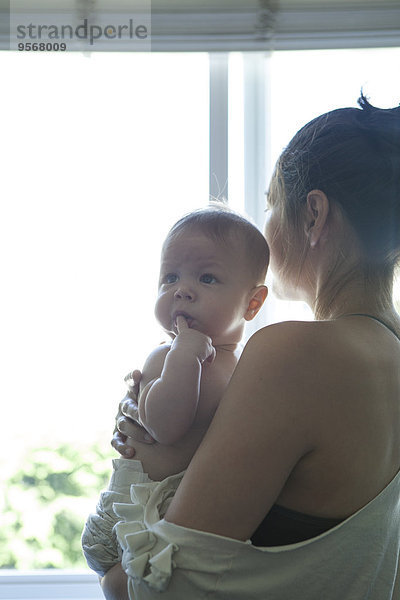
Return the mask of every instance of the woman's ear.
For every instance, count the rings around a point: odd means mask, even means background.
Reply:
[[[310,247],[313,248],[317,245],[319,241],[323,241],[326,239],[327,227],[327,221],[330,207],[329,206],[329,201],[325,193],[319,190],[312,190],[307,194],[306,217],[306,234],[309,240]]]
[[[268,294],[268,288],[264,285],[260,285],[252,289],[250,300],[246,311],[244,317],[246,321],[250,321],[256,316],[263,304]]]

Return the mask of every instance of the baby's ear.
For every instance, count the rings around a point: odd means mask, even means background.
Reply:
[[[245,320],[250,321],[256,316],[263,304],[268,294],[268,288],[264,285],[260,285],[252,289],[250,300],[246,311],[244,316]]]

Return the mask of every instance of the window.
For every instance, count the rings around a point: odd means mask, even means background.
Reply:
[[[107,451],[118,400],[124,395],[123,376],[136,365],[141,365],[150,350],[164,338],[153,316],[161,243],[170,226],[183,213],[208,202],[209,132],[209,63],[208,54],[137,54],[99,53],[29,54],[2,52],[0,61],[5,89],[12,91],[0,99],[3,117],[1,159],[3,165],[1,234],[2,268],[2,399],[1,469],[4,477],[15,478],[0,501],[5,527],[1,527],[0,565],[24,569],[75,566],[84,515],[94,508],[99,489],[84,501],[78,489],[90,492],[94,475],[88,467],[76,472],[76,463],[99,462],[92,469],[98,471],[103,461],[96,453]],[[74,534],[74,547],[62,548],[55,540],[60,532]],[[20,425],[9,428],[17,407]]]
[[[27,448],[57,447],[67,441],[77,452],[100,439],[107,446],[118,399],[123,393],[122,376],[138,364],[162,338],[153,315],[160,245],[169,227],[182,213],[207,203],[209,191],[209,57],[207,53],[151,54],[108,53],[23,55],[9,52],[0,54],[4,88],[13,91],[0,101],[4,116],[1,158],[3,166],[1,235],[3,299],[2,348],[3,372],[1,394],[3,398],[0,464],[5,477],[11,476]],[[262,227],[264,194],[276,158],[298,128],[313,117],[337,106],[355,105],[361,86],[377,106],[393,106],[400,101],[400,86],[395,76],[400,66],[399,48],[367,50],[231,53],[222,67],[228,74],[228,91],[220,101],[228,117],[229,145],[225,145],[229,199],[235,209],[244,210]],[[22,569],[67,563],[54,549],[34,564],[33,555],[39,556],[34,541],[47,526],[33,509],[27,533],[32,545],[21,545],[17,535],[8,557],[18,552],[19,564],[8,563],[3,549],[1,564]],[[308,308],[269,300],[268,309],[257,325],[289,318],[311,318]],[[82,484],[93,490],[93,496],[75,507],[76,497],[68,497],[72,508],[84,516],[92,509],[98,493],[92,482],[86,478]],[[21,496],[8,497],[21,512],[27,509],[29,489]],[[0,578],[0,598],[5,596],[8,584],[16,590],[16,580]],[[70,456],[66,450],[54,467],[60,471]],[[47,456],[35,453],[38,470]],[[94,462],[97,454],[92,450],[82,458]],[[89,415],[96,409],[96,432]]]

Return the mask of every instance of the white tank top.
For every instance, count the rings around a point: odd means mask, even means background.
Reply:
[[[124,551],[123,566],[129,577],[129,595],[136,600],[347,600],[400,600],[400,573],[395,587],[400,551],[400,471],[387,487],[368,504],[335,527],[317,537],[291,545],[268,547],[255,547],[249,542],[243,542],[208,533],[192,530],[166,522],[163,517],[183,474],[170,477],[160,482],[135,484],[131,486],[132,503],[114,504],[114,510],[122,520],[116,527],[118,539]]]

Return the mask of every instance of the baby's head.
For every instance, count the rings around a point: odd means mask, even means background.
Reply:
[[[172,334],[176,334],[176,317],[181,314],[186,317],[189,326],[210,336],[215,344],[237,343],[242,336],[245,321],[253,319],[262,305],[267,294],[267,290],[264,284],[269,260],[269,250],[265,238],[256,227],[244,218],[223,206],[218,205],[195,211],[181,218],[172,228],[168,234],[162,249],[161,267],[158,298],[156,306],[156,315],[163,327]]]

